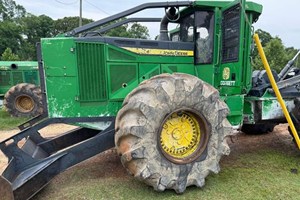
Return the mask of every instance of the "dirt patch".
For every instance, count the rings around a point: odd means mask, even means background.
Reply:
[[[280,124],[274,128],[273,132],[260,135],[249,135],[242,133],[241,133],[236,136],[232,137],[232,140],[228,143],[230,143],[231,151],[233,154],[237,153],[241,154],[254,151],[258,151],[264,149],[270,149],[279,150],[290,153],[298,151],[298,149],[296,148],[291,136],[288,131],[288,124]]]
[[[4,131],[0,131],[0,141],[2,141],[10,137],[18,132],[18,130],[17,129],[13,129],[13,130]],[[2,152],[1,150],[0,152],[0,173],[2,173],[6,166],[8,162],[8,160]]]

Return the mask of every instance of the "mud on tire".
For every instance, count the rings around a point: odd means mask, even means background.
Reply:
[[[14,86],[5,94],[3,103],[5,107],[9,114],[15,117],[33,117],[39,114],[43,114],[42,98],[41,91],[40,87],[37,86],[33,84],[22,83],[15,86]]]
[[[116,126],[115,143],[122,162],[128,172],[138,179],[153,187],[156,191],[163,191],[166,189],[173,189],[178,193],[184,192],[187,186],[194,185],[201,187],[205,185],[205,177],[211,172],[217,173],[220,171],[219,162],[222,155],[228,155],[230,151],[226,139],[232,132],[231,126],[227,120],[228,108],[226,104],[220,100],[218,91],[208,84],[193,76],[185,74],[162,74],[145,81],[128,95],[124,101],[122,109],[119,112],[116,119]],[[162,124],[168,115],[174,111],[182,108],[197,112],[202,114],[210,130],[208,134],[208,139],[206,150],[201,154],[206,154],[203,160],[199,154],[197,159],[181,164],[177,164],[171,161],[164,156],[160,147],[160,141],[159,137]]]

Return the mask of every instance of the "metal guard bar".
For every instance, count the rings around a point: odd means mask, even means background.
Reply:
[[[283,112],[290,127],[293,135],[297,144],[297,145],[300,150],[300,141],[299,136],[289,113],[286,107],[285,103],[277,86],[274,78],[272,73],[268,62],[261,44],[258,34],[254,34],[254,39],[256,44],[261,58],[268,76],[273,89],[280,104],[282,108]]]
[[[117,14],[111,16],[85,25],[74,29],[72,31],[65,33],[65,36],[74,36],[76,35],[92,29],[103,25],[118,19],[125,17],[143,10],[152,8],[156,8],[173,7],[173,6],[178,7],[184,7],[193,5],[193,2],[191,1],[179,1],[177,2],[169,2],[149,3],[145,3]]]
[[[161,18],[130,18],[123,20],[119,22],[117,22],[111,25],[109,25],[105,27],[100,29],[101,30],[95,31],[98,33],[105,33],[107,31],[120,26],[124,24],[130,23],[133,22],[160,22],[161,20]]]

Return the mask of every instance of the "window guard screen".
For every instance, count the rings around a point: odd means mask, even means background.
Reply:
[[[239,49],[240,43],[239,39],[240,31],[240,6],[238,3],[237,5],[230,8],[224,11],[223,13],[222,26],[223,24],[222,31],[222,61],[223,63],[228,62],[234,62],[238,61],[239,53]]]

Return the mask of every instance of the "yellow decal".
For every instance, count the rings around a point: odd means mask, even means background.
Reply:
[[[223,70],[223,77],[222,75],[223,79],[224,80],[228,80],[230,77],[230,68],[229,67],[225,67]]]
[[[125,49],[132,52],[140,54],[155,55],[173,56],[193,56],[194,54],[192,50],[178,50],[160,49],[154,49],[138,48],[126,47],[122,47]]]

